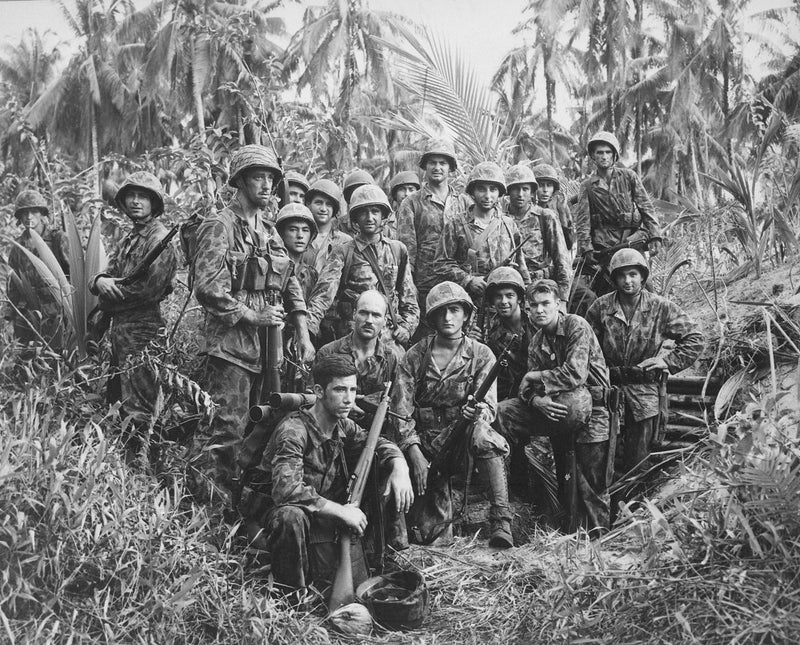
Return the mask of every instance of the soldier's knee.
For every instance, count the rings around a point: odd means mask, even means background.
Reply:
[[[473,453],[476,458],[488,458],[498,456],[505,457],[510,453],[509,442],[489,425],[480,421],[475,427],[473,433],[472,449]]]
[[[531,434],[529,426],[530,409],[520,398],[513,398],[502,401],[498,404],[496,420],[494,426],[497,432],[511,444],[515,444],[529,438]]]
[[[278,527],[285,532],[291,532],[296,534],[305,533],[310,525],[310,521],[307,514],[302,508],[295,506],[282,506],[275,509],[272,515],[271,522],[271,526],[276,528]]]

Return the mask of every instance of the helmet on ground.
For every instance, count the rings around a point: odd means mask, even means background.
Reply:
[[[400,171],[391,179],[390,186],[390,194],[392,198],[394,198],[396,189],[405,185],[413,185],[420,190],[421,184],[416,172],[412,171]]]
[[[308,181],[306,177],[302,174],[296,171],[292,170],[287,170],[284,176],[286,180],[289,184],[295,184],[303,188],[304,191],[308,191],[310,186]]]
[[[500,288],[505,287],[515,288],[521,300],[524,296],[525,292],[525,285],[521,275],[515,268],[504,266],[495,268],[488,274],[485,292],[486,301],[491,301],[495,291]]]
[[[447,281],[437,284],[432,288],[426,297],[426,319],[429,325],[434,326],[433,319],[433,314],[439,309],[453,303],[461,304],[469,317],[475,310],[474,303],[466,291],[459,285],[453,282]]]
[[[370,578],[360,584],[356,590],[356,598],[370,609],[371,614],[378,623],[390,630],[405,629],[412,629],[420,627],[428,611],[429,605],[429,593],[423,576],[420,572],[402,570]]]
[[[547,420],[544,429],[548,436],[567,438],[583,428],[589,421],[592,409],[592,396],[586,387],[578,387],[577,389],[559,392],[549,395],[554,402],[563,405],[567,408],[567,416],[558,421]]]
[[[356,169],[346,175],[343,184],[342,190],[345,200],[349,204],[354,191],[359,187],[366,185],[375,185],[375,181],[371,174],[364,170]]]
[[[587,146],[588,154],[591,156],[596,145],[601,144],[609,145],[613,150],[615,155],[615,159],[619,158],[620,145],[618,139],[613,133],[606,131],[600,131],[593,135],[588,141]]]
[[[485,161],[477,164],[472,170],[469,176],[469,180],[465,188],[466,193],[471,195],[476,183],[482,182],[496,185],[500,191],[500,195],[505,194],[506,188],[504,175],[500,166],[493,162]]]
[[[560,180],[556,170],[552,165],[546,164],[539,164],[534,167],[533,171],[538,181],[549,180],[555,184],[555,191],[560,190]]]
[[[649,276],[649,267],[643,255],[638,251],[632,248],[625,248],[617,251],[612,257],[608,267],[612,277],[617,270],[627,267],[637,267],[642,273],[642,282],[645,283]]]
[[[243,146],[235,151],[231,157],[228,184],[232,187],[236,188],[236,180],[244,169],[253,168],[265,168],[271,171],[275,174],[275,185],[282,177],[282,171],[280,167],[276,156],[273,151],[264,146],[253,144]]]
[[[285,226],[291,221],[298,220],[306,223],[310,226],[311,232],[311,239],[314,239],[318,233],[318,227],[310,211],[305,205],[297,203],[290,203],[279,210],[275,224],[278,233],[282,236]]]
[[[314,182],[307,191],[305,197],[306,205],[309,205],[315,194],[325,197],[331,200],[334,204],[333,213],[334,217],[338,215],[341,205],[342,192],[336,183],[328,179],[321,179]]]
[[[351,221],[360,209],[370,206],[377,206],[381,208],[382,216],[385,217],[391,212],[391,206],[385,193],[381,188],[376,185],[364,185],[357,187],[353,193],[349,205],[349,214]]]
[[[14,215],[19,219],[26,210],[35,209],[42,210],[45,216],[49,215],[49,210],[47,202],[43,195],[37,191],[29,189],[20,192],[16,198]]]
[[[135,188],[147,191],[151,196],[153,202],[152,207],[153,216],[157,216],[163,213],[164,207],[164,201],[163,188],[160,182],[156,176],[149,172],[143,171],[138,171],[130,174],[117,192],[115,202],[118,208],[124,211],[124,199],[128,191]]]
[[[455,152],[455,148],[451,140],[441,138],[432,138],[426,141],[419,163],[420,168],[425,169],[428,157],[433,156],[441,156],[446,158],[450,165],[450,172],[457,170],[457,162]]]
[[[511,167],[507,172],[505,178],[506,187],[509,188],[514,185],[530,184],[533,192],[535,192],[538,188],[537,177],[538,175],[528,165],[518,164]]]

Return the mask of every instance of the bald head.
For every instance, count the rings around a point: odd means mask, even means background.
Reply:
[[[353,319],[355,334],[365,341],[370,341],[378,336],[386,325],[387,302],[383,294],[376,290],[367,290],[360,295],[355,304]]]

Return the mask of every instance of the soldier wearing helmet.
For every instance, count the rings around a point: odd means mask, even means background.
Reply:
[[[599,295],[613,290],[613,285],[605,279],[608,263],[615,250],[629,246],[641,251],[648,250],[655,256],[661,248],[661,235],[659,221],[651,199],[635,171],[617,165],[620,147],[617,139],[611,132],[598,132],[588,142],[588,153],[595,165],[595,173],[581,184],[578,207],[575,215],[578,252],[584,258],[584,271],[588,267],[596,277],[591,288]]]
[[[398,366],[392,409],[412,420],[399,422],[399,445],[409,462],[416,493],[425,497],[409,518],[409,525],[418,529],[411,538],[427,543],[447,528],[450,533],[453,516],[449,480],[440,478],[432,483],[433,490],[427,489],[428,465],[441,446],[441,437],[449,426],[462,417],[474,422],[467,449],[472,453],[479,471],[489,486],[491,535],[490,545],[505,548],[513,546],[510,525],[511,518],[503,459],[508,453],[508,444],[491,427],[497,404],[496,383],[492,383],[484,402],[477,405],[469,398],[487,377],[495,362],[495,357],[487,346],[467,336],[465,331],[476,308],[463,287],[451,282],[442,282],[433,287],[427,295],[426,312],[429,326],[436,332],[412,346]]]
[[[419,321],[419,311],[406,248],[402,242],[386,238],[382,232],[383,221],[390,213],[389,201],[383,190],[374,185],[363,185],[354,191],[350,203],[349,216],[357,231],[354,239],[332,250],[310,299],[309,308],[309,328],[322,344],[335,339],[321,337],[321,321],[332,306],[338,314],[338,322],[334,331],[334,338],[341,338],[352,330],[354,304],[360,293],[368,289],[377,289],[385,295],[389,303],[389,324],[385,340],[393,340],[401,346],[406,346]]]
[[[531,317],[537,330],[529,343],[528,370],[521,381],[518,396],[499,403],[496,427],[516,452],[523,449],[534,435],[549,436],[555,460],[559,496],[568,515],[563,528],[573,531],[582,525],[596,536],[608,528],[610,507],[606,477],[608,455],[609,417],[606,401],[610,387],[607,369],[600,346],[588,323],[581,317],[559,311],[559,288],[552,280],[538,280],[529,290]]]
[[[417,173],[413,171],[402,171],[395,174],[390,183],[390,195],[395,212],[404,199],[409,196],[420,190],[421,186]]]
[[[268,381],[264,366],[268,355],[265,339],[269,334],[267,328],[283,325],[285,320],[293,324],[298,361],[310,363],[315,353],[306,327],[307,311],[301,285],[292,272],[292,263],[280,238],[271,234],[264,221],[264,212],[270,201],[274,184],[281,178],[281,170],[272,151],[260,145],[247,145],[237,150],[232,157],[229,183],[238,190],[229,206],[202,221],[198,230],[194,263],[194,288],[196,297],[207,313],[201,351],[206,357],[204,388],[220,406],[209,427],[203,427],[196,435],[194,449],[199,467],[216,486],[212,493],[225,499],[233,489],[238,469],[236,461],[244,431],[243,421],[250,406],[261,400],[262,388],[267,393],[280,385]],[[207,492],[199,488],[194,491],[202,500]]]
[[[9,305],[3,316],[13,322],[14,336],[23,344],[44,340],[53,351],[58,352],[63,348],[66,321],[62,303],[55,298],[42,277],[24,252],[15,246],[9,250],[8,264],[14,273],[10,274],[7,286]],[[32,236],[37,234],[49,248],[67,278],[69,277],[68,248],[68,238],[60,229],[50,226],[48,219],[49,211],[46,199],[36,190],[24,190],[16,197],[14,215],[24,231],[15,241],[36,257],[40,257]],[[26,282],[32,287],[33,293],[29,293],[24,286]]]
[[[501,213],[498,207],[499,197],[506,193],[505,178],[499,166],[492,162],[481,162],[475,166],[470,174],[466,190],[474,202],[471,206],[446,222],[436,257],[435,269],[438,280],[448,280],[461,284],[478,304],[479,312],[477,322],[481,334],[485,333],[485,321],[484,292],[488,275],[495,267],[514,264],[526,284],[530,284],[530,276],[523,250],[519,247],[523,241],[515,220]]]
[[[313,183],[306,194],[305,202],[312,214],[317,226],[318,234],[312,241],[306,253],[305,261],[313,266],[320,274],[333,247],[349,242],[353,238],[343,231],[336,225],[337,217],[341,209],[342,193],[338,186],[332,181],[328,179],[320,179]]]
[[[407,246],[413,277],[418,290],[418,299],[420,310],[423,314],[427,294],[437,281],[434,269],[435,258],[442,235],[445,222],[468,207],[472,202],[468,195],[458,194],[450,185],[448,179],[458,167],[453,143],[443,139],[430,139],[425,144],[418,164],[424,172],[424,178],[420,189],[403,200],[397,211],[397,238]],[[427,327],[424,316],[413,340],[418,340],[431,331]]]
[[[659,417],[664,415],[666,377],[689,367],[702,351],[703,337],[695,324],[678,305],[643,288],[650,273],[645,258],[635,249],[621,249],[614,254],[609,265],[616,290],[597,299],[588,310],[586,317],[598,338],[611,373],[611,382],[620,388],[624,404],[624,415],[620,415],[624,447],[623,466],[625,472],[643,463],[649,455],[652,443],[659,431]]]
[[[308,180],[303,174],[293,170],[288,170],[285,174],[285,179],[288,186],[288,193],[286,197],[286,203],[293,203],[304,204],[306,194],[310,187]]]
[[[568,248],[556,212],[546,207],[537,205],[535,201],[539,183],[539,178],[527,165],[520,164],[510,167],[506,174],[506,187],[509,195],[503,198],[501,205],[505,213],[515,221],[524,241],[523,250],[531,280],[543,278],[551,278],[559,284],[564,308],[568,297],[572,277],[571,260]]]
[[[304,298],[307,302],[318,277],[318,273],[315,268],[305,262],[306,252],[318,233],[317,224],[309,209],[301,203],[295,202],[290,202],[279,211],[275,224],[275,230],[281,238],[294,267],[294,274],[303,289]]]
[[[177,257],[173,246],[168,246],[148,268],[146,274],[129,284],[122,284],[121,280],[133,272],[146,256],[169,232],[160,219],[164,211],[164,198],[162,185],[156,176],[148,172],[135,172],[128,177],[116,193],[115,202],[118,208],[125,213],[133,225],[131,232],[125,237],[112,255],[107,271],[93,277],[90,282],[90,289],[99,296],[99,308],[111,316],[110,338],[112,353],[111,364],[118,367],[123,366],[129,357],[137,358],[147,347],[159,338],[159,332],[165,325],[160,306],[161,301],[172,291],[172,284],[177,268]],[[152,420],[153,408],[157,392],[157,377],[152,368],[135,359],[132,369],[123,369],[110,387],[118,389],[115,393],[122,402],[122,413],[132,419],[126,438],[126,455],[129,461],[137,462]]]
[[[574,239],[574,224],[571,212],[565,196],[561,191],[561,181],[555,168],[548,164],[537,164],[533,169],[538,185],[534,201],[538,207],[552,210],[557,214],[568,250],[572,250]]]

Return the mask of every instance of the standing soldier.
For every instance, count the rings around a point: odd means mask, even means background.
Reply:
[[[333,249],[316,285],[309,304],[309,328],[312,333],[319,334],[321,321],[331,307],[335,307],[338,318],[334,332],[337,339],[352,331],[354,304],[361,293],[369,289],[379,289],[389,301],[390,337],[400,346],[405,346],[418,325],[419,311],[406,248],[402,242],[385,238],[381,231],[383,219],[389,214],[390,206],[385,193],[376,185],[363,185],[354,192],[350,206],[350,219],[358,228],[356,239]],[[322,338],[323,342],[334,340]]]
[[[448,176],[457,170],[455,151],[452,142],[442,139],[430,139],[426,143],[418,165],[424,170],[424,181],[421,188],[402,202],[397,213],[397,236],[407,247],[412,273],[418,292],[419,307],[421,312],[421,322],[413,340],[418,340],[432,331],[427,327],[424,309],[427,294],[437,281],[434,269],[434,263],[441,239],[445,222],[458,213],[466,210],[472,202],[468,196],[458,193],[448,184]]]
[[[124,439],[128,461],[133,463],[137,459],[149,430],[152,426],[153,407],[157,397],[157,376],[149,366],[136,363],[146,348],[157,339],[165,324],[159,304],[172,290],[172,281],[176,273],[177,259],[173,246],[167,246],[148,268],[143,276],[126,285],[120,284],[120,280],[131,274],[149,252],[159,244],[169,232],[158,218],[164,213],[164,204],[162,187],[158,179],[149,172],[136,172],[131,174],[116,194],[115,203],[126,214],[133,224],[132,230],[122,241],[111,259],[107,272],[92,277],[89,284],[92,292],[99,295],[99,308],[111,316],[110,338],[112,354],[111,364],[121,370],[114,386],[119,388],[123,414],[132,420],[128,434]],[[129,368],[124,365],[130,357],[136,362]]]
[[[665,383],[668,373],[676,373],[689,367],[703,350],[703,336],[683,310],[676,304],[643,288],[650,273],[644,257],[634,249],[624,249],[614,253],[609,266],[616,291],[598,298],[588,310],[586,318],[597,336],[610,369],[612,384],[620,387],[624,403],[624,413],[621,417],[622,434],[624,446],[623,466],[626,473],[649,457],[652,441],[657,435],[661,405],[666,405]]]
[[[565,197],[560,188],[560,181],[557,171],[551,164],[539,164],[532,169],[538,184],[536,196],[536,204],[541,208],[551,209],[557,214],[568,250],[571,252],[575,238],[573,218]]]
[[[635,171],[616,165],[619,155],[619,142],[612,133],[600,131],[588,141],[588,153],[596,168],[596,172],[581,184],[578,207],[575,215],[578,253],[583,256],[584,271],[588,270],[596,276],[591,287],[598,296],[613,291],[614,287],[606,273],[611,257],[616,250],[629,246],[642,252],[648,249],[653,256],[660,251],[662,241],[658,219],[651,199]]]
[[[554,210],[533,203],[539,189],[538,176],[527,166],[519,164],[510,168],[506,175],[506,184],[508,192],[508,199],[504,200],[506,213],[514,220],[524,240],[523,250],[531,280],[546,278],[552,279],[559,285],[561,298],[565,305],[568,298],[572,276],[571,261],[561,226]]]
[[[231,491],[236,474],[236,455],[243,436],[246,414],[260,396],[264,385],[273,390],[280,386],[276,382],[264,383],[268,371],[274,375],[277,365],[267,365],[267,356],[280,363],[280,349],[266,348],[267,328],[282,325],[287,314],[295,329],[298,360],[310,363],[314,354],[306,324],[306,309],[300,284],[292,274],[291,261],[279,238],[271,236],[263,221],[263,213],[269,202],[273,187],[282,176],[276,158],[265,146],[248,145],[237,150],[232,157],[229,184],[238,190],[229,207],[202,221],[197,234],[197,248],[194,263],[196,297],[206,311],[202,353],[206,355],[204,388],[219,407],[206,434],[197,435],[196,447],[205,451],[197,460],[202,470],[209,471],[223,496]]]
[[[566,529],[573,530],[582,524],[591,531],[600,532],[609,527],[609,503],[606,474],[608,454],[609,418],[606,402],[609,391],[608,373],[599,344],[588,323],[578,315],[562,313],[559,309],[559,288],[552,280],[540,280],[533,285],[530,291],[533,320],[538,330],[529,344],[528,372],[523,378],[518,397],[499,403],[496,428],[514,448],[522,447],[534,434],[549,436],[553,448],[560,496],[569,516]]]
[[[397,239],[397,221],[396,214],[403,200],[408,196],[418,191],[421,185],[416,172],[412,171],[401,171],[396,174],[390,182],[390,189],[389,193],[392,207],[392,211],[387,221],[384,225],[384,234],[393,239]]]
[[[375,180],[369,172],[359,169],[354,169],[347,174],[344,178],[342,186],[342,194],[349,210],[352,196],[356,189],[362,186],[369,185],[376,185]],[[349,218],[338,221],[338,225],[352,235],[358,233],[353,229],[354,222]]]
[[[399,422],[399,444],[410,464],[416,493],[425,497],[417,508],[427,509],[424,514],[413,514],[411,526],[417,530],[416,540],[428,542],[450,527],[453,520],[450,478],[436,477],[428,488],[428,463],[437,455],[446,431],[461,418],[474,422],[471,430],[464,439],[482,477],[489,484],[490,504],[491,546],[506,548],[513,546],[507,484],[503,459],[509,454],[507,442],[491,428],[497,407],[496,383],[492,383],[483,402],[475,404],[471,397],[486,379],[496,361],[489,347],[465,335],[464,331],[475,312],[475,307],[464,289],[453,282],[443,282],[433,287],[427,296],[426,311],[429,326],[435,330],[435,335],[425,338],[410,348],[398,367],[398,377],[394,392],[392,409],[411,420]]]
[[[319,234],[312,240],[305,255],[305,261],[321,273],[333,248],[351,240],[351,236],[341,230],[335,225],[341,206],[342,193],[333,181],[326,179],[314,181],[306,195],[305,202],[309,208],[316,223]]]
[[[23,345],[42,338],[54,352],[60,352],[63,346],[66,320],[64,316],[63,305],[50,291],[25,254],[14,246],[9,252],[8,265],[15,272],[9,276],[7,291],[8,298],[13,307],[9,307],[7,317],[13,321],[14,335]],[[68,250],[68,240],[61,230],[50,226],[48,222],[49,209],[45,198],[36,190],[24,190],[16,198],[14,216],[25,229],[16,241],[37,257],[38,253],[31,238],[31,231],[36,232],[50,249],[67,277],[69,277]],[[25,286],[26,282],[30,287],[30,291]]]
[[[289,170],[285,174],[285,178],[288,185],[288,193],[286,197],[286,204],[293,203],[304,204],[307,191],[309,190],[309,183],[306,177],[297,171]]]

